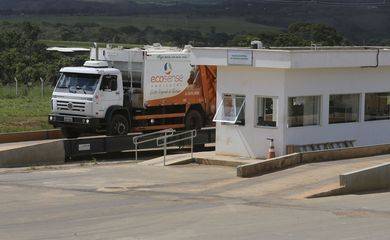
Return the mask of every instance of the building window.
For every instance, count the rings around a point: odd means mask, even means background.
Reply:
[[[320,111],[321,105],[320,96],[302,96],[300,97],[290,97],[288,100],[288,127],[298,127],[305,126],[320,125]]]
[[[329,124],[343,123],[358,122],[359,120],[359,94],[345,94],[341,95],[330,95],[329,100]]]
[[[277,98],[275,97],[258,97],[256,98],[257,110],[256,108],[257,113],[256,118],[257,126],[276,127],[277,125]]]
[[[385,92],[387,93],[367,93],[365,96],[365,121],[384,120],[390,119],[390,92]]]
[[[232,124],[241,125],[245,125],[245,96],[240,95],[228,94],[224,94],[223,97],[222,101],[220,105],[214,118],[214,121],[217,122]]]

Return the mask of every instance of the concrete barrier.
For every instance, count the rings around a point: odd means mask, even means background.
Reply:
[[[248,164],[237,167],[237,176],[242,177],[250,177],[257,176],[276,171],[304,164],[317,162],[332,161],[338,160],[358,158],[367,157],[386,154],[390,154],[390,144],[385,144],[379,145],[357,147],[329,150],[316,151],[310,152],[296,153],[272,159],[267,160],[259,163]]]
[[[368,168],[363,169],[356,171],[340,175],[340,184],[344,189],[344,193],[352,193],[357,192],[377,190],[390,188],[390,163],[386,163],[380,165]]]
[[[296,166],[302,163],[302,158],[301,153],[295,153],[293,154],[292,154],[276,158],[263,161],[258,163],[248,164],[242,165],[237,167],[237,176],[247,178],[245,177],[250,177],[257,176],[287,168],[291,167]]]
[[[390,154],[390,144],[386,144],[382,145],[377,145],[369,146],[355,147],[338,149],[330,150],[319,151],[307,152],[302,153],[302,162],[305,163],[321,162],[347,159],[358,158],[368,157],[378,155]]]
[[[0,134],[0,143],[23,142],[26,141],[35,141],[52,139],[56,139],[63,138],[63,136],[60,130],[58,129],[51,129],[53,130],[32,131],[25,132],[9,133],[4,133]]]
[[[37,144],[2,150],[0,152],[0,167],[4,168],[15,167],[37,166],[42,165],[48,165],[65,164],[65,152],[64,145],[62,140],[56,140],[51,142]]]

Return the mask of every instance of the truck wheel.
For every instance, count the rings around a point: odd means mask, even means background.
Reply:
[[[185,123],[185,128],[188,130],[194,130],[192,129],[200,130],[203,126],[204,122],[202,114],[199,111],[195,110],[191,110],[186,114]]]
[[[63,134],[65,138],[78,138],[80,136],[80,132],[76,129],[67,127],[63,127],[62,129],[61,127],[62,134]]]
[[[127,119],[122,115],[121,114],[117,114],[113,116],[111,120],[108,124],[107,129],[107,135],[127,135],[127,134],[129,130],[129,123]]]

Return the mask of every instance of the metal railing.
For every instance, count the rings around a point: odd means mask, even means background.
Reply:
[[[163,161],[165,167],[166,165],[166,161],[167,149],[168,145],[174,143],[183,142],[189,140],[191,141],[191,157],[193,159],[194,139],[197,135],[197,130],[193,130],[182,132],[177,132],[173,129],[168,129],[160,131],[136,136],[132,139],[135,147],[135,160],[138,160],[138,155],[139,145],[150,142],[156,141],[156,147],[163,147],[164,152],[164,156]]]
[[[138,158],[138,148],[140,144],[143,144],[149,142],[157,141],[158,138],[163,136],[164,137],[172,136],[174,134],[175,130],[173,129],[166,129],[161,131],[150,133],[139,135],[133,138],[133,142],[135,146],[135,159],[137,162]]]
[[[189,131],[181,132],[170,135],[165,135],[157,138],[157,146],[162,147],[163,147],[164,151],[164,155],[163,162],[164,166],[166,166],[166,164],[167,146],[170,144],[181,142],[188,140],[191,140],[191,159],[193,159],[193,151],[194,139],[197,135],[197,130],[191,130]],[[171,140],[169,139],[174,138]]]

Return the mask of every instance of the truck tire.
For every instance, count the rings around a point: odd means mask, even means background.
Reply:
[[[63,134],[65,138],[77,138],[79,137],[81,133],[76,129],[75,128],[63,127],[62,129],[61,127],[62,134]]]
[[[195,110],[191,110],[186,114],[185,123],[185,128],[188,130],[199,130],[203,127],[204,121],[202,114],[199,111]]]
[[[122,135],[127,135],[129,131],[129,122],[127,119],[127,118],[120,114],[115,114],[111,119],[111,120],[107,125],[107,135],[113,135],[111,136]]]

